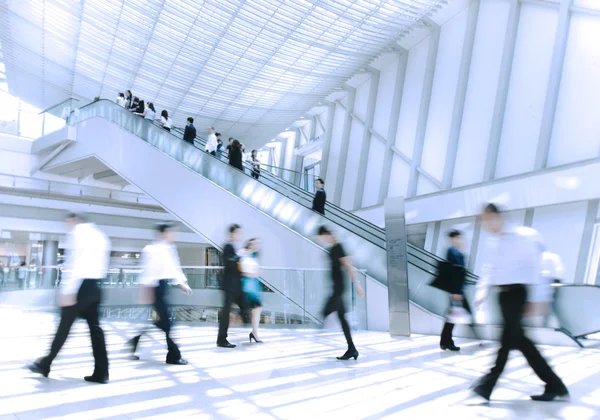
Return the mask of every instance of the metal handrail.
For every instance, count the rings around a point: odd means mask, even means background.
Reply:
[[[41,111],[37,114],[39,115],[43,114],[69,101],[74,101],[79,102],[79,100],[71,97],[71,98],[66,99],[61,102],[56,104]]]

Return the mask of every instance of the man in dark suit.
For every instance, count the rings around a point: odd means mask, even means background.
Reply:
[[[323,215],[325,214],[326,193],[324,189],[324,181],[319,177],[315,182],[316,192],[313,201],[312,211],[313,210]]]
[[[461,250],[463,246],[463,242],[462,233],[457,230],[452,230],[448,235],[450,239],[451,245],[448,249],[446,259],[449,264],[446,279],[448,283],[446,290],[450,292],[452,301],[456,303],[461,302],[463,308],[470,313],[472,313],[463,291],[464,287],[466,270],[465,269],[465,257]],[[452,335],[454,324],[446,321],[441,334],[440,346],[441,350],[459,351],[461,347],[457,347],[454,343]]]
[[[233,348],[237,347],[226,339],[229,326],[231,307],[234,302],[239,306],[243,320],[247,321],[248,307],[245,296],[242,290],[241,279],[241,275],[238,264],[240,258],[237,253],[236,247],[241,243],[242,237],[241,226],[234,224],[229,227],[229,239],[223,248],[223,256],[224,268],[222,288],[225,294],[224,303],[219,323],[219,331],[216,346],[227,348]]]
[[[193,125],[193,121],[194,121],[192,117],[188,117],[187,119],[187,123],[188,123],[185,128],[183,140],[193,145],[196,137],[196,129]]]

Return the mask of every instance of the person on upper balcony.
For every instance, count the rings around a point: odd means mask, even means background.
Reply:
[[[192,117],[188,117],[187,120],[187,124],[185,128],[183,139],[185,141],[193,145],[195,140],[196,134],[196,129],[193,124],[194,120]]]
[[[217,138],[214,127],[210,126],[207,131],[208,132],[208,136],[206,144],[206,152],[212,154],[210,155],[216,156],[216,152],[218,143]]]
[[[326,193],[324,189],[324,180],[320,178],[316,178],[315,185],[316,192],[313,201],[312,211],[313,210],[323,215],[325,215]]]

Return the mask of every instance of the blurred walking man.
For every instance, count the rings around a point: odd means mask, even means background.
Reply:
[[[318,235],[321,242],[329,249],[331,268],[331,275],[333,286],[333,292],[326,304],[323,310],[323,317],[325,318],[334,312],[337,313],[349,349],[341,357],[337,357],[338,360],[347,360],[351,358],[357,359],[359,354],[353,342],[349,325],[345,317],[346,309],[343,300],[343,295],[345,288],[344,276],[342,269],[349,274],[359,297],[364,297],[364,292],[356,278],[351,259],[346,254],[342,246],[328,228],[321,226],[318,230]]]
[[[236,251],[241,247],[242,235],[241,226],[234,224],[229,227],[229,239],[223,248],[224,272],[223,276],[224,304],[219,322],[219,331],[216,346],[226,348],[234,348],[237,346],[227,341],[230,319],[231,305],[236,302],[240,309],[241,315],[245,323],[247,322],[248,306],[241,284],[241,274],[239,266],[240,257]]]
[[[495,204],[489,204],[483,210],[482,219],[483,227],[491,233],[492,237],[487,245],[483,258],[484,263],[477,293],[476,306],[482,305],[489,287],[496,287],[499,291],[499,301],[504,321],[501,343],[494,368],[476,384],[473,390],[476,395],[488,400],[507,362],[510,350],[515,349],[520,351],[539,378],[546,383],[544,393],[530,397],[537,401],[551,401],[557,399],[568,400],[569,394],[565,384],[554,372],[532,342],[525,336],[521,321],[524,315],[535,315],[542,311],[550,300],[552,294],[549,286],[541,275],[540,266],[542,249],[538,240],[538,234],[532,229],[520,227],[512,228],[506,224],[503,214]]]
[[[160,223],[157,228],[159,237],[157,241],[145,247],[142,253],[142,272],[139,279],[140,289],[140,302],[144,304],[152,304],[158,317],[155,325],[165,333],[168,351],[166,358],[166,363],[176,365],[188,365],[187,361],[182,358],[179,349],[170,336],[172,326],[170,321],[166,299],[170,283],[182,289],[187,295],[191,295],[192,291],[188,284],[185,276],[181,269],[180,262],[174,242],[174,225],[167,223]],[[136,360],[140,358],[134,355],[143,332],[127,342],[132,354],[132,359]]]
[[[108,266],[110,253],[110,241],[94,224],[86,222],[82,216],[71,213],[65,220],[71,231],[68,236],[68,250],[63,277],[59,287],[58,304],[62,309],[60,323],[48,355],[38,360],[28,367],[32,372],[39,373],[46,377],[49,375],[51,365],[68,337],[71,328],[76,318],[80,317],[86,320],[89,327],[94,358],[95,366],[93,374],[84,378],[87,382],[107,383],[109,379],[109,368],[104,334],[99,324],[99,315],[98,310],[101,300],[101,291],[98,282],[105,278]]]

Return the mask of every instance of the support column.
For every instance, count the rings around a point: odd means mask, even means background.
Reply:
[[[352,115],[354,107],[356,94],[356,89],[352,88],[349,93],[347,103],[341,142],[340,155],[338,166],[337,180],[334,195],[333,203],[339,206],[341,202],[347,160],[349,145],[349,139],[352,121]]]
[[[403,49],[399,57],[398,67],[396,75],[395,85],[391,110],[391,115],[386,138],[385,139],[386,145],[383,164],[381,181],[380,185],[378,203],[383,203],[388,194],[394,153],[392,149],[395,143],[399,117],[402,101],[402,97],[408,59],[408,51]]]
[[[373,124],[377,98],[380,76],[380,71],[373,68],[370,81],[369,92],[367,103],[366,115],[363,128],[363,136],[361,144],[361,149],[358,168],[358,174],[353,209],[360,209],[362,206],[368,162],[371,140],[371,131]],[[376,165],[379,163],[373,162],[371,163]]]
[[[440,34],[440,28],[434,23],[430,21],[429,25],[435,25],[429,38],[429,44],[427,60],[423,85],[421,102],[420,106],[412,160],[410,170],[408,191],[407,196],[412,197],[416,196],[417,192],[419,174],[418,170],[421,164],[425,136],[429,112],[433,82],[435,71]]]
[[[329,104],[327,113],[328,115],[327,119],[327,123],[323,148],[321,162],[321,173],[322,177],[327,183],[327,170],[330,151],[332,136],[333,127],[335,114],[335,103]]]
[[[552,137],[556,112],[557,104],[562,78],[571,18],[571,7],[574,0],[561,0],[558,23],[551,64],[542,119],[534,169],[536,170],[545,168],[547,165],[550,145]]]
[[[404,201],[403,197],[386,198],[384,205],[387,258],[387,270],[389,313],[389,328],[391,336],[410,336],[410,312],[407,259],[407,242]]]
[[[498,154],[502,132],[509,86],[514,58],[515,47],[519,24],[520,16],[521,4],[519,0],[511,0],[511,3],[500,69],[500,73],[494,108],[486,159],[484,170],[483,181],[489,181],[494,179],[496,170]]]
[[[600,204],[600,200],[596,199],[588,202],[588,205],[582,238],[579,250],[578,258],[575,272],[574,283],[584,283],[587,269],[588,260],[592,244],[594,229],[596,222],[596,218]]]
[[[468,15],[458,79],[451,124],[446,155],[442,185],[443,189],[451,188],[452,184],[463,117],[466,96],[470,72],[473,49],[479,13],[480,0],[473,0],[469,7]]]
[[[58,262],[58,248],[60,242],[56,241],[47,240],[42,243],[43,248],[42,261],[42,266],[56,266]],[[55,281],[57,278],[58,270],[55,268],[44,268],[42,275],[42,287],[46,288],[50,288],[54,287]]]
[[[298,155],[293,152],[292,161],[294,162],[291,169],[295,171],[292,181],[295,185],[300,186],[301,184],[301,174],[303,163],[304,156]],[[300,146],[300,139],[297,132],[294,143],[294,150]]]

